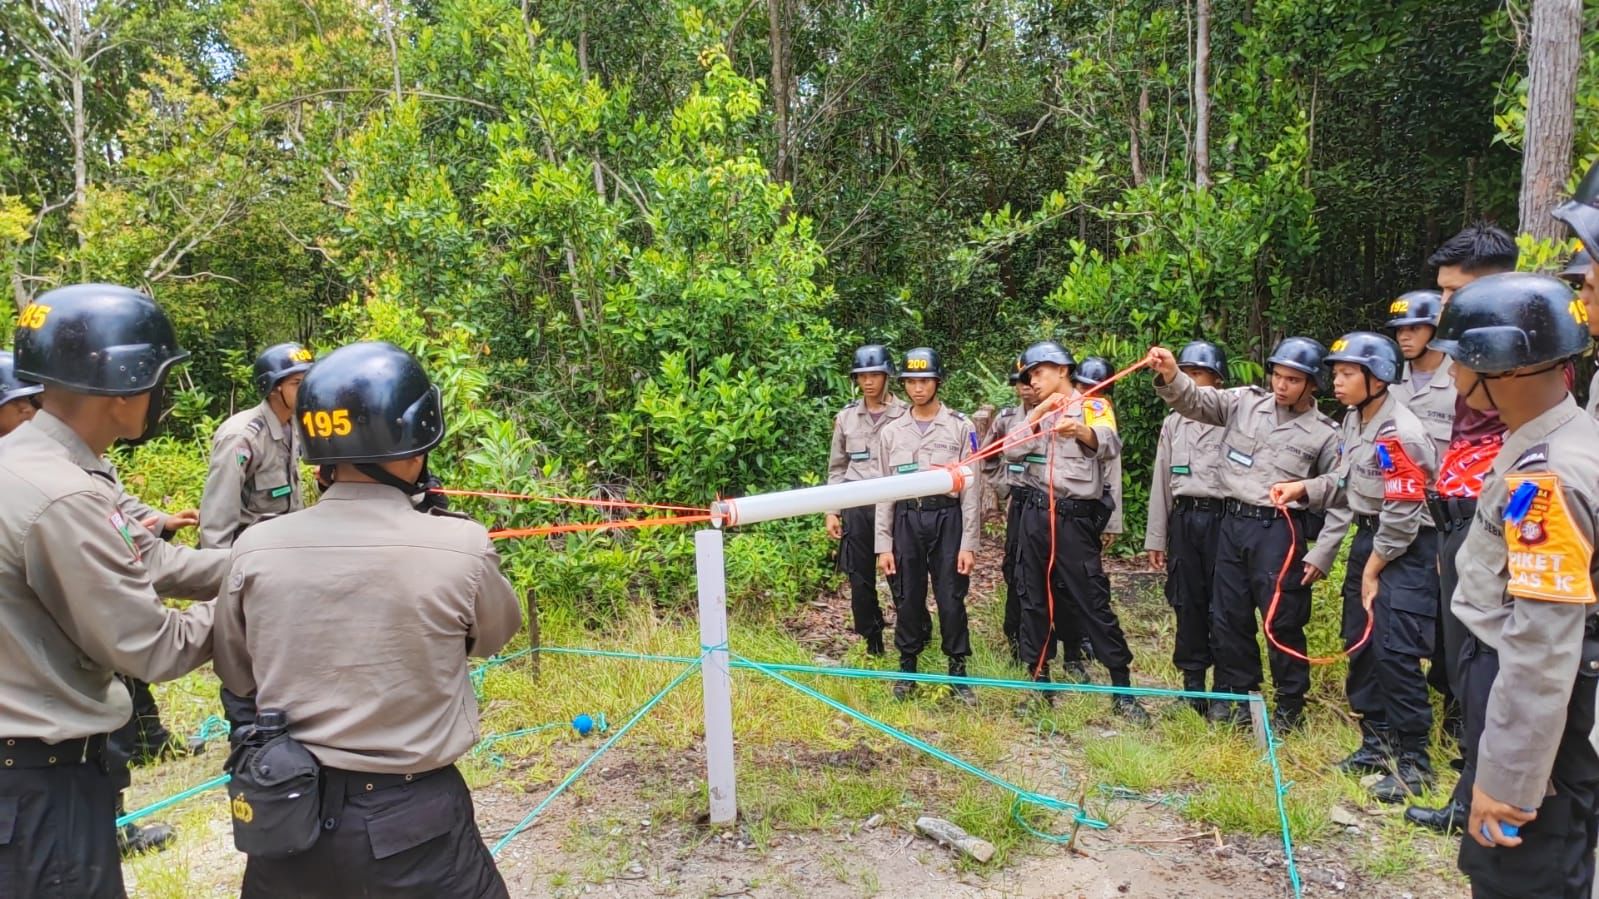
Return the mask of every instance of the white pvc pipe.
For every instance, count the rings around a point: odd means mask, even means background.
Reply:
[[[711,506],[713,526],[730,527],[790,517],[929,496],[954,493],[974,482],[972,466],[965,465],[952,469],[938,468],[907,474],[778,492],[718,501]]]
[[[732,824],[736,817],[736,789],[728,641],[723,533],[715,529],[702,529],[695,534],[699,611],[700,639],[705,655],[701,668],[710,819],[712,825]]]

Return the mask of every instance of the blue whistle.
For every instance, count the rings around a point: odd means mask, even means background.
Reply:
[[[1507,504],[1505,515],[1506,520],[1519,525],[1528,513],[1533,502],[1540,491],[1538,485],[1531,481],[1525,481],[1514,491]]]
[[[1392,471],[1395,467],[1391,456],[1386,446],[1379,444],[1376,447],[1376,454],[1380,467],[1385,471]]]

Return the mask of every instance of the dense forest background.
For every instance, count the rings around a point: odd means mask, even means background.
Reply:
[[[246,367],[261,346],[293,338],[323,350],[358,337],[390,339],[421,354],[447,388],[453,433],[439,464],[454,483],[701,503],[718,495],[816,482],[824,469],[830,415],[850,393],[844,365],[856,342],[938,346],[954,371],[946,395],[958,409],[1007,400],[1006,364],[1024,344],[1047,336],[1126,365],[1149,344],[1207,336],[1232,352],[1237,380],[1256,378],[1263,348],[1290,331],[1322,337],[1375,323],[1392,295],[1431,282],[1424,258],[1444,238],[1479,216],[1527,231],[1527,265],[1550,265],[1561,253],[1546,222],[1518,222],[1532,79],[1552,34],[1579,55],[1567,97],[1575,138],[1558,170],[1584,165],[1599,148],[1599,3],[1573,0],[886,0],[723,0],[596,3],[518,0],[15,0],[0,7],[0,259],[16,309],[51,285],[92,278],[143,287],[173,313],[191,350],[167,440],[143,451],[134,469],[186,471],[217,418],[253,402]],[[681,534],[581,537],[582,557],[528,545],[513,555],[546,588],[591,598],[683,587]],[[748,593],[786,592],[825,569],[815,523],[801,523],[750,542],[741,583]],[[1139,531],[1160,406],[1136,379],[1116,394],[1129,446],[1128,529]],[[479,511],[500,522],[530,523],[552,512],[500,504]]]

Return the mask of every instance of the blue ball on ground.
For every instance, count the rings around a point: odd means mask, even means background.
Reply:
[[[594,720],[587,714],[581,714],[573,719],[572,725],[577,732],[581,735],[587,735],[594,729]]]

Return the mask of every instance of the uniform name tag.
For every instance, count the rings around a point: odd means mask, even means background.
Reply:
[[[1169,468],[1172,475],[1191,475],[1191,470],[1190,466],[1184,465],[1174,465]]]
[[[1047,461],[1047,457],[1041,454],[1028,454],[1025,458],[1025,462],[1033,464],[1045,464]]]
[[[1007,463],[1006,469],[1012,473],[1023,473],[1026,469],[1026,465],[1021,463]]]
[[[920,467],[918,463],[912,462],[896,466],[896,473],[902,474],[911,473],[918,471]]]
[[[866,461],[870,459],[871,455],[869,451],[849,452],[849,459],[852,461]]]
[[[1243,453],[1233,448],[1229,447],[1227,453],[1227,457],[1230,461],[1243,466],[1252,468],[1253,464],[1253,457]]]
[[[269,496],[274,499],[289,496],[292,492],[292,485],[284,485],[273,489],[269,492]]]

